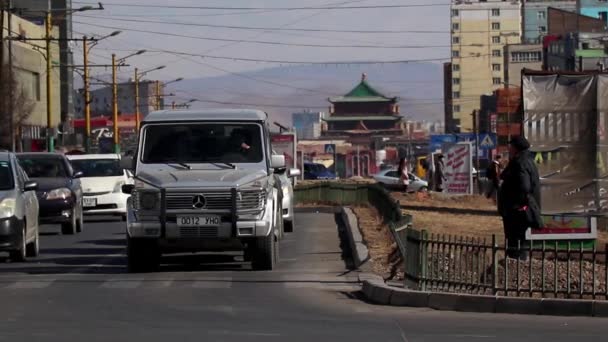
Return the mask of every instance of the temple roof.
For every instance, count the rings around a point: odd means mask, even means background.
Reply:
[[[328,99],[331,103],[340,102],[390,102],[397,101],[397,97],[388,97],[378,91],[369,84],[366,79],[366,75],[364,72],[360,83],[348,93],[342,96],[332,97]]]

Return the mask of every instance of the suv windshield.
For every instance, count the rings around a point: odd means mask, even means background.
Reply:
[[[77,160],[71,160],[71,163],[75,171],[80,171],[83,173],[83,177],[110,177],[121,176],[123,175],[123,171],[120,166],[120,161],[117,159],[81,159]]]
[[[14,188],[12,172],[11,171],[10,164],[6,161],[1,161],[0,164],[0,190],[7,190],[12,189]]]
[[[187,123],[189,124],[172,124],[150,125],[145,128],[144,135],[144,146],[142,158],[142,163],[258,163],[263,161],[263,143],[261,137],[262,129],[259,124],[234,123],[228,124],[220,124],[216,123],[200,124]]]
[[[19,156],[18,158],[23,169],[30,178],[64,178],[68,177],[68,173],[66,169],[66,166],[61,158],[40,157],[24,156]]]

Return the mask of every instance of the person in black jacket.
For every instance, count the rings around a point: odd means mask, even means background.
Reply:
[[[510,159],[508,165],[502,172],[500,176],[503,182],[500,188],[498,198],[498,210],[503,219],[505,239],[508,243],[508,257],[526,259],[528,253],[517,251],[518,243],[523,249],[525,238],[525,233],[528,228],[538,228],[542,225],[541,218],[540,180],[537,168],[529,150],[530,144],[524,137],[515,137],[510,141],[509,150]]]

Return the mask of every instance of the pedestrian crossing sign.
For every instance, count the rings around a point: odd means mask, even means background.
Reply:
[[[479,148],[482,149],[494,149],[496,146],[496,141],[495,136],[493,137],[492,135],[488,134],[483,134],[480,136],[479,143]]]
[[[336,149],[335,144],[325,144],[325,153],[328,154],[334,154]]]

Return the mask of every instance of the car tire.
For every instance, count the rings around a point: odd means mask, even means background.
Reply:
[[[77,221],[77,225],[76,230],[77,233],[81,233],[83,230],[84,224],[83,211],[81,208],[80,212],[79,217]]]
[[[61,230],[63,235],[72,235],[76,233],[77,231],[77,226],[76,209],[73,209],[72,216],[72,218],[70,222],[65,222],[61,224]]]
[[[23,225],[23,226],[21,230],[20,247],[16,250],[10,252],[9,255],[10,259],[14,262],[22,262],[26,261],[27,256],[26,251],[26,233],[25,222],[24,220]]]
[[[160,262],[160,252],[156,240],[142,239],[133,239],[127,235],[127,268],[129,273],[135,273],[152,272],[158,269]]]
[[[294,222],[293,220],[289,221],[290,220],[284,220],[283,223],[284,227],[284,231],[288,233],[293,233],[294,231]]]
[[[278,257],[279,252],[278,241],[276,241],[275,232],[277,227],[273,227],[270,233],[265,237],[257,237],[254,242],[255,244],[252,259],[252,268],[255,270],[273,270],[276,266],[279,256]],[[277,218],[275,222],[282,222],[281,211],[277,210],[276,214]]]
[[[29,257],[38,257],[39,255],[39,232],[37,227],[36,229],[36,235],[34,241],[26,245],[26,256]]]
[[[428,192],[428,187],[424,186],[422,187],[417,191],[420,192]]]

